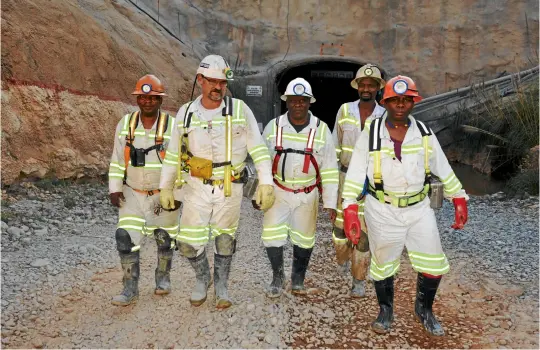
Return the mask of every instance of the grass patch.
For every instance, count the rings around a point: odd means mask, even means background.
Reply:
[[[472,93],[476,106],[468,109],[463,108],[457,113],[454,120],[453,131],[456,140],[461,140],[461,145],[464,152],[470,155],[484,150],[490,156],[493,173],[509,181],[507,187],[508,191],[538,195],[538,169],[527,168],[523,163],[532,148],[539,144],[539,88],[538,79],[526,85],[520,85],[514,82],[514,89],[515,93],[509,96],[502,96],[498,89],[485,90],[476,88]]]

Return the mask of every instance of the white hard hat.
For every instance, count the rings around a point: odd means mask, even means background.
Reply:
[[[201,74],[209,78],[221,79],[226,80],[233,80],[233,72],[228,64],[222,56],[216,55],[207,55],[201,62],[197,70],[197,74]]]
[[[358,89],[358,80],[365,78],[371,78],[378,82],[379,86],[379,89],[383,89],[386,83],[383,79],[379,68],[372,64],[366,64],[357,71],[355,79],[351,81],[351,85],[354,89]]]
[[[285,101],[287,100],[287,96],[303,96],[310,97],[310,103],[314,103],[316,100],[313,95],[311,86],[305,79],[301,78],[295,78],[288,84],[285,93],[281,97],[282,100]]]

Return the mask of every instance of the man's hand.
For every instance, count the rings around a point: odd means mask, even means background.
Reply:
[[[259,185],[256,192],[256,205],[259,206],[259,209],[265,211],[271,208],[275,201],[275,196],[274,189],[273,185]]]
[[[174,200],[173,190],[169,189],[160,189],[160,196],[159,198],[161,206],[165,209],[170,210],[174,209],[176,205],[175,204],[175,198]]]
[[[335,209],[327,208],[326,209],[329,214],[330,220],[332,224],[334,224],[337,216],[337,213]]]
[[[451,227],[455,229],[462,229],[466,223],[468,219],[468,213],[467,202],[465,198],[455,198],[454,197],[453,202],[455,209],[455,222]]]
[[[360,221],[358,217],[358,204],[350,204],[344,211],[344,231],[346,236],[351,242],[354,245],[358,244],[360,238],[361,230],[361,225]]]
[[[123,194],[123,192],[115,192],[109,194],[111,203],[114,206],[119,208],[122,206],[122,202],[125,202],[125,198]]]

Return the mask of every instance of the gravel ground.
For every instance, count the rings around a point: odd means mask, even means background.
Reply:
[[[469,223],[462,232],[449,229],[453,219],[453,207],[448,202],[437,212],[443,245],[451,265],[451,272],[443,279],[434,308],[448,335],[440,340],[427,337],[412,316],[415,288],[415,276],[404,254],[402,268],[396,280],[395,323],[390,335],[376,335],[368,329],[378,309],[373,286],[368,283],[367,298],[355,301],[348,297],[349,276],[337,272],[328,219],[323,213],[318,222],[318,239],[306,280],[311,293],[305,297],[294,297],[288,291],[278,300],[268,300],[262,291],[271,278],[271,270],[260,239],[262,213],[253,210],[248,200],[243,202],[243,215],[240,222],[238,250],[233,261],[229,289],[235,304],[230,310],[218,311],[214,308],[212,287],[207,302],[199,308],[191,307],[188,300],[195,276],[186,260],[175,253],[172,275],[173,293],[164,297],[153,296],[156,243],[146,239],[141,252],[140,298],[137,304],[126,307],[110,306],[110,298],[121,290],[121,271],[114,241],[114,233],[117,217],[116,210],[108,204],[106,184],[77,184],[56,187],[49,183],[26,184],[4,189],[2,199],[2,320],[2,346],[13,348],[244,348],[473,348],[538,348],[538,197],[509,201],[501,194],[472,198],[469,207]],[[292,248],[286,249],[286,271],[289,276]]]

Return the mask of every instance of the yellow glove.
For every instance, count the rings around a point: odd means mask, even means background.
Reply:
[[[165,209],[171,210],[170,209],[175,209],[175,200],[173,194],[173,190],[169,189],[160,189],[160,198],[159,196],[161,206]]]
[[[256,202],[258,206],[259,204],[260,210],[266,211],[273,206],[275,199],[274,189],[273,185],[259,185],[257,189],[256,198]]]

